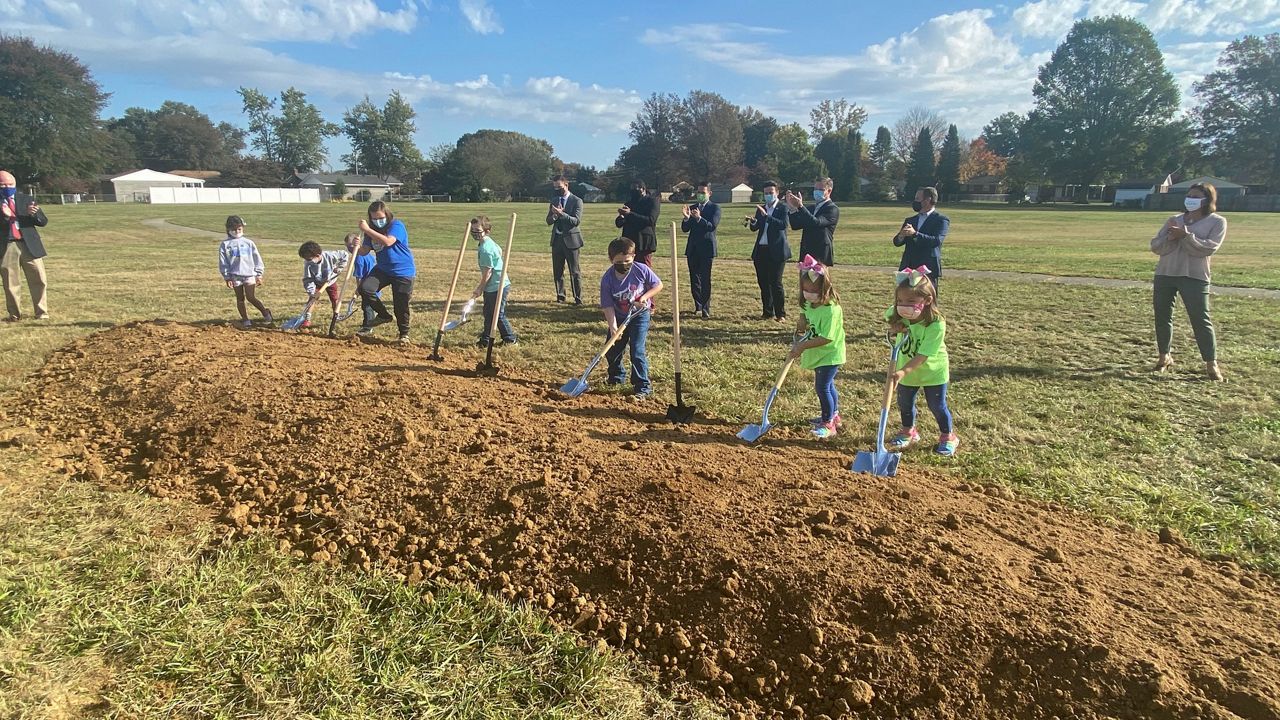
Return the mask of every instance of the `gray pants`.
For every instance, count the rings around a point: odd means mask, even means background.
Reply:
[[[37,318],[47,315],[46,276],[42,258],[35,258],[30,254],[24,241],[6,241],[1,262],[5,297],[7,311],[10,317],[20,317],[20,310],[18,292],[20,285],[20,274],[25,277],[32,300],[34,313]]]
[[[1210,316],[1209,282],[1194,278],[1155,275],[1153,286],[1153,295],[1156,337],[1159,353],[1163,355],[1170,352],[1173,324],[1173,310],[1176,294],[1181,296],[1194,332],[1197,345],[1204,362],[1216,362],[1216,336]]]

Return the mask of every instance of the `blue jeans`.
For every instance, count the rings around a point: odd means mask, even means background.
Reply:
[[[838,398],[834,382],[839,366],[835,365],[817,367],[815,371],[815,390],[820,402],[822,423],[829,423],[838,412]]]
[[[953,427],[952,415],[946,403],[947,384],[923,387],[927,404],[937,423],[941,434],[951,434]],[[897,398],[901,416],[902,427],[910,428],[915,426],[916,418],[915,401],[919,392],[922,388],[902,385],[898,385],[897,390]]]
[[[494,306],[497,302],[498,291],[485,291],[483,295],[483,324],[479,340],[480,344],[487,345],[489,338],[489,331],[492,324]],[[507,285],[502,292],[502,300],[498,315],[497,330],[504,342],[515,343],[518,339],[506,316],[505,310],[511,286]]]
[[[622,363],[622,355],[628,348],[631,367],[630,381],[637,392],[647,392],[651,390],[646,346],[648,329],[650,324],[650,311],[645,311],[632,319],[620,337],[609,349],[606,354],[608,365],[608,381],[614,383],[621,383],[625,378]]]

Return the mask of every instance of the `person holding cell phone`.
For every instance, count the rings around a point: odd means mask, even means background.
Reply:
[[[1154,370],[1161,373],[1174,365],[1171,353],[1173,307],[1177,296],[1181,296],[1189,318],[1208,379],[1221,382],[1224,378],[1216,360],[1216,337],[1210,314],[1211,257],[1221,246],[1225,239],[1228,225],[1227,220],[1216,212],[1216,188],[1210,183],[1197,183],[1188,189],[1184,203],[1185,212],[1168,219],[1150,243],[1151,251],[1160,256],[1153,280],[1153,298],[1156,338],[1159,357]]]
[[[5,248],[0,266],[7,309],[6,322],[15,322],[22,319],[17,291],[20,283],[19,270],[25,276],[32,301],[35,319],[43,321],[50,318],[47,306],[47,280],[42,259],[47,255],[37,228],[46,226],[49,221],[33,197],[17,192],[16,179],[9,171],[0,170],[0,215],[4,219]]]

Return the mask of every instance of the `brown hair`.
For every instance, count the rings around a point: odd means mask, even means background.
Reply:
[[[1202,205],[1200,210],[1205,217],[1217,211],[1216,203],[1217,195],[1216,187],[1210,183],[1198,183],[1188,187],[1188,193],[1192,190],[1199,190],[1205,195],[1205,201]]]
[[[927,276],[915,286],[910,285],[908,280],[904,280],[896,286],[894,297],[895,301],[892,313],[889,319],[891,323],[899,323],[903,321],[896,308],[898,293],[903,290],[907,290],[916,298],[928,301],[920,316],[912,322],[923,322],[926,326],[943,317],[937,299],[936,288]]]
[[[807,302],[803,295],[805,282],[807,281],[816,286],[819,297],[819,301],[814,305],[839,304],[839,297],[829,277],[830,268],[818,276],[818,281],[811,280],[805,271],[801,271],[801,276],[799,298],[799,307],[803,310]]]
[[[936,205],[939,195],[937,189],[934,187],[929,186],[918,189],[922,194],[922,199],[926,198]]]
[[[344,237],[344,245],[354,242],[358,245],[362,239],[362,235],[354,232],[349,232]]]
[[[620,237],[610,242],[608,249],[608,255],[610,259],[618,255],[625,255],[635,252],[635,244],[633,240],[624,237]]]
[[[491,220],[485,215],[480,215],[473,217],[470,221],[472,225],[478,225],[484,234],[488,235],[491,229]]]
[[[368,207],[367,213],[372,221],[372,213],[379,211],[383,211],[386,215],[388,229],[394,220],[394,214],[388,210],[386,205],[383,201],[379,200],[371,203]]]
[[[820,177],[815,179],[814,184],[815,188],[820,187],[827,190],[831,190],[834,185],[833,179],[830,177]]]

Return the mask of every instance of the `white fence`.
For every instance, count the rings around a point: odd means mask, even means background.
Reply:
[[[151,204],[242,204],[265,203],[320,203],[320,190],[313,188],[201,188],[179,187],[150,187],[149,192]]]

